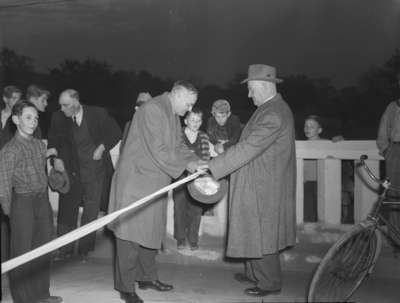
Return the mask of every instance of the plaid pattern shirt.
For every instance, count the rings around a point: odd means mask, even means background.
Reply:
[[[15,135],[0,151],[0,202],[3,208],[4,213],[9,214],[12,196],[12,192],[21,193],[38,193],[47,191],[47,176],[45,168],[46,160],[46,146],[42,141],[33,137],[29,139],[22,137],[17,131]]]
[[[192,151],[199,157],[203,160],[210,160],[209,144],[209,140],[208,136],[205,132],[201,131],[199,131],[196,138],[195,142],[191,143],[185,133],[183,134],[183,138],[185,143],[191,151]]]

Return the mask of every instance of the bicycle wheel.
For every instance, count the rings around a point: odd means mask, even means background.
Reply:
[[[381,247],[381,233],[377,230],[375,222],[369,221],[364,221],[354,227],[340,238],[328,251],[318,266],[312,278],[308,293],[308,302],[346,302],[360,285],[361,283],[372,270],[380,253]]]

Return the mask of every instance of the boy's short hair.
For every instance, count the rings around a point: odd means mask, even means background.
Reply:
[[[174,90],[180,87],[182,87],[188,90],[197,95],[198,94],[198,90],[197,89],[193,84],[188,81],[184,80],[177,80],[173,85],[172,90]]]
[[[211,112],[213,115],[217,113],[228,113],[232,110],[231,109],[230,105],[228,101],[223,99],[218,99],[220,100],[217,100],[213,103]]]
[[[18,93],[22,95],[22,92],[18,87],[11,85],[4,87],[3,92],[3,97],[7,98],[11,98],[13,94],[14,93]]]
[[[31,97],[36,98],[40,97],[43,95],[45,95],[50,96],[50,92],[47,90],[43,89],[43,88],[36,85],[31,85],[27,87],[26,98],[29,100]]]
[[[321,128],[323,127],[322,122],[322,118],[320,116],[316,115],[310,115],[306,117],[305,121],[310,120],[314,120],[319,126]]]
[[[12,115],[15,116],[21,116],[23,112],[24,109],[28,107],[32,107],[33,108],[37,111],[36,107],[30,102],[29,102],[25,100],[18,100],[20,101],[16,102],[12,109]]]
[[[191,115],[189,114],[196,114],[201,116],[202,119],[203,115],[203,111],[201,109],[197,107],[193,107],[192,110],[187,112],[185,118],[187,118]]]

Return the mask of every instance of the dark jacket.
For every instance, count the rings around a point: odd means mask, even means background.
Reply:
[[[220,126],[212,115],[208,120],[207,127],[207,133],[209,137],[211,143],[214,144],[218,143],[218,140],[227,140],[229,141],[223,144],[225,150],[237,143],[240,137],[242,128],[241,127],[240,119],[236,115],[231,114],[227,120],[226,124],[224,126]]]
[[[106,175],[105,184],[109,185],[112,177],[113,169],[109,150],[117,144],[121,137],[121,131],[115,120],[109,115],[105,109],[99,107],[82,105],[84,114],[92,140],[96,147],[104,143],[105,149],[102,159]],[[72,119],[67,117],[60,110],[53,113],[48,134],[48,148],[56,148],[59,157],[64,161],[64,165],[69,174],[79,179],[79,163],[77,149],[74,140],[72,129],[73,123]],[[102,200],[107,201],[109,197],[103,197]],[[102,209],[107,208],[102,201]],[[103,192],[109,192],[108,189]]]

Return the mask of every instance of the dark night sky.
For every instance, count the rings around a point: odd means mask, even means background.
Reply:
[[[37,68],[55,67],[65,58],[83,59],[89,57],[107,61],[115,68],[132,68],[136,70],[144,69],[155,75],[174,78],[191,78],[202,84],[214,83],[222,85],[233,78],[236,72],[246,73],[248,64],[261,63],[276,65],[279,75],[305,74],[311,77],[331,77],[335,86],[354,85],[357,77],[371,67],[383,64],[394,52],[396,48],[400,49],[400,0],[222,0],[71,0],[66,2],[15,8],[0,9],[1,44],[33,58]],[[33,2],[30,0],[0,0],[0,7],[9,4]]]

